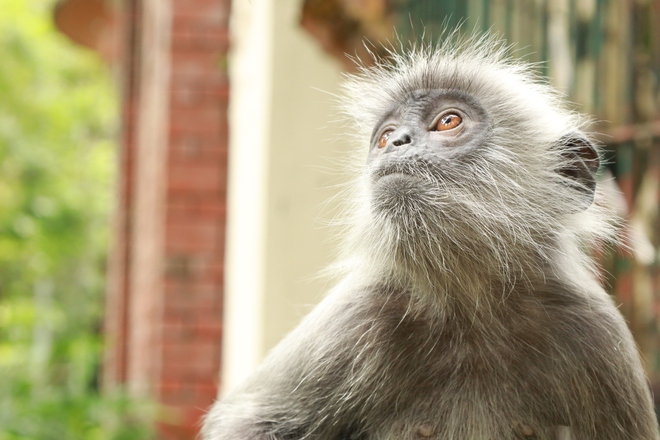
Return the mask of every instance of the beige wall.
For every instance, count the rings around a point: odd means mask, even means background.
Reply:
[[[170,55],[172,11],[170,1],[146,0],[143,4],[144,11],[141,24],[143,31],[140,85],[141,94],[138,114],[136,156],[136,167],[132,178],[135,182],[135,201],[132,219],[135,239],[131,244],[130,252],[132,265],[139,268],[130,277],[131,306],[129,320],[134,323],[158,323],[162,312],[162,299],[158,297],[162,291],[162,282],[164,247],[165,194],[168,141],[169,96],[167,92],[170,88]],[[130,325],[129,330],[128,381],[131,392],[143,394],[149,392],[149,387],[153,385],[153,378],[160,374],[160,356],[157,350],[161,344],[160,335],[153,325]]]
[[[229,191],[222,389],[225,393],[235,386],[284,335],[294,327],[327,290],[327,283],[317,277],[318,272],[331,262],[335,253],[331,240],[332,230],[324,225],[337,210],[325,204],[335,193],[343,175],[339,163],[346,157],[347,145],[339,140],[340,127],[334,122],[337,112],[333,96],[341,79],[339,63],[328,55],[298,26],[301,0],[235,0],[233,4],[231,75]]]

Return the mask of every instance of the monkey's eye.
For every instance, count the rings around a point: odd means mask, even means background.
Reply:
[[[378,148],[384,148],[387,144],[388,140],[391,135],[393,131],[394,130],[387,130],[387,131],[383,133],[380,137],[378,141]]]
[[[462,122],[462,118],[456,113],[452,112],[448,112],[440,116],[435,127],[434,127],[436,131],[445,131],[453,129],[459,126]]]

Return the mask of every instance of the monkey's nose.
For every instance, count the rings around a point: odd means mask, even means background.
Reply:
[[[407,130],[397,130],[391,134],[390,138],[388,139],[388,143],[393,146],[398,147],[403,145],[412,143],[412,138],[410,134]]]

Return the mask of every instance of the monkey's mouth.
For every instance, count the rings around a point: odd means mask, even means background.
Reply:
[[[372,172],[372,179],[374,183],[377,182],[386,177],[390,180],[390,178],[409,179],[413,179],[418,180],[423,178],[418,171],[408,164],[404,163],[397,163],[395,164],[391,164],[379,167]]]

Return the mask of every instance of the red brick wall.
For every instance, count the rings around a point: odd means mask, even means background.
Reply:
[[[125,60],[122,67],[124,96],[121,174],[115,244],[111,261],[106,325],[109,343],[104,372],[106,386],[128,382],[134,390],[145,390],[168,409],[166,421],[159,422],[159,439],[193,439],[198,431],[200,417],[213,401],[217,393],[220,356],[227,157],[227,108],[229,89],[225,68],[228,45],[228,24],[230,0],[161,0],[157,2],[126,0],[124,7]],[[147,124],[150,97],[162,92],[168,99],[162,123]],[[166,60],[169,74],[150,82],[150,57]],[[153,7],[167,9],[157,17],[156,28],[165,21],[168,35],[152,42]],[[164,145],[160,148],[145,140],[152,139],[145,130],[162,130]],[[170,41],[166,47],[158,47],[166,38]],[[154,176],[145,179],[144,169]]]

